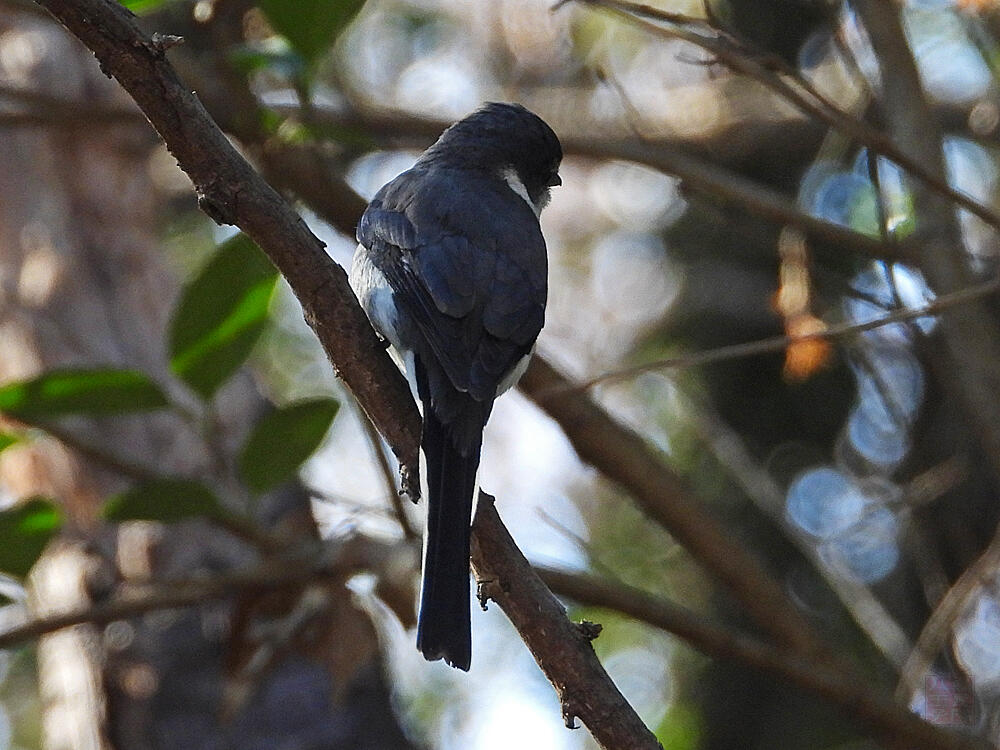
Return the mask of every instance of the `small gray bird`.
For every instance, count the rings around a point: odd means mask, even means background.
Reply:
[[[470,583],[469,578],[470,530],[483,432],[495,399],[521,377],[542,326],[547,296],[547,257],[538,217],[549,198],[549,188],[561,184],[558,172],[563,153],[557,136],[543,120],[518,104],[490,103],[448,128],[411,168],[384,186],[371,201],[359,224],[350,282],[374,327],[394,347],[404,365],[413,393],[423,407],[422,446],[426,462],[427,512],[417,646],[427,660],[441,660],[467,671],[471,661]]]

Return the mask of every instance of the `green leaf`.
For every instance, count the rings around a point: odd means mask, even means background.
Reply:
[[[159,478],[142,482],[128,490],[111,498],[105,503],[102,513],[104,518],[114,521],[143,520],[167,522],[174,522],[191,517],[219,518],[228,514],[212,491],[202,484],[193,480],[170,478]]]
[[[244,235],[240,234],[221,245],[218,251],[183,292],[172,319],[169,334],[169,350],[172,371],[205,399],[210,399],[220,385],[232,375],[246,359],[266,325],[269,304],[278,278],[277,272],[255,243]]]
[[[155,10],[164,4],[165,0],[119,0],[120,4],[124,6],[137,15],[141,15]]]
[[[674,703],[665,714],[656,731],[656,736],[664,750],[695,750],[699,745],[703,735],[703,720],[700,714],[694,706],[683,703]]]
[[[168,402],[159,387],[143,374],[137,371],[101,368],[97,369],[69,369],[53,370],[29,380],[12,382],[0,387],[0,411],[28,419],[76,414],[105,415],[151,410],[165,407]]]
[[[260,0],[259,5],[276,31],[286,37],[292,46],[304,59],[311,66],[320,56],[329,49],[336,38],[363,6],[365,0]]]
[[[259,42],[235,47],[229,54],[229,60],[241,73],[250,74],[265,70],[289,80],[298,80],[306,71],[303,56],[293,49],[285,38],[273,37]],[[274,112],[264,108],[264,112]]]
[[[21,442],[21,436],[14,434],[0,431],[0,452],[20,442]]]
[[[0,512],[0,571],[19,578],[25,577],[40,556],[44,548],[51,538],[57,534],[62,524],[62,515],[58,507],[48,499],[36,497]]]
[[[339,408],[339,403],[331,397],[295,403],[278,409],[259,420],[245,444],[239,457],[239,468],[246,485],[257,492],[267,490],[293,477],[300,466],[319,446]]]

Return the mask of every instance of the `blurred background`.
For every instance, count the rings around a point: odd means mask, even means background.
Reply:
[[[144,29],[185,38],[167,56],[240,150],[295,203],[338,264],[349,265],[358,213],[380,186],[408,167],[445,126],[488,101],[519,101],[549,122],[564,143],[563,181],[541,219],[549,253],[550,301],[538,351],[659,457],[706,519],[757,560],[830,651],[846,658],[878,689],[929,722],[1000,741],[1000,402],[1000,320],[996,296],[1000,6],[982,1],[660,0],[650,6],[530,0],[131,0]],[[153,414],[10,421],[0,459],[0,501],[9,511],[36,494],[52,497],[65,521],[28,575],[0,580],[0,619],[8,629],[51,612],[117,601],[136,587],[228,573],[260,559],[260,551],[199,519],[111,522],[99,516],[103,503],[150,472],[200,478],[259,523],[333,540],[365,538],[377,552],[352,578],[322,588],[318,608],[302,613],[310,591],[241,591],[198,604],[59,631],[0,651],[0,748],[596,748],[585,729],[566,730],[555,693],[498,607],[473,612],[474,658],[468,675],[422,659],[413,646],[421,507],[398,501],[393,460],[336,377],[282,280],[266,292],[267,318],[249,340],[246,363],[206,392],[190,385],[171,358],[180,302],[235,234],[201,213],[190,182],[129,99],[43,10],[26,0],[0,0],[0,378],[15,381],[55,368],[112,365],[142,370],[165,391],[171,407]],[[705,565],[635,503],[631,491],[580,459],[560,425],[521,392],[498,401],[486,437],[480,481],[531,562],[640,589],[736,631],[768,637]],[[594,647],[609,673],[665,748],[886,748],[823,698],[735,660],[713,660],[685,641],[625,614],[566,597],[570,616],[604,625]],[[238,451],[260,417],[278,407],[331,396],[341,405],[327,435],[294,480],[270,487],[251,502],[235,477]],[[859,330],[896,310],[933,309]],[[831,330],[831,339],[781,340]]]

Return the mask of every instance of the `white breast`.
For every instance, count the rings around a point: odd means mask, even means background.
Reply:
[[[372,263],[367,249],[360,243],[354,255],[349,277],[349,282],[375,329],[395,347],[400,350],[397,332],[398,316],[392,290],[387,280],[380,270]]]
[[[354,256],[349,276],[349,282],[376,331],[392,345],[390,353],[405,374],[415,401],[420,406],[414,372],[413,352],[401,345],[398,331],[399,319],[392,289],[383,273],[372,263],[367,250],[363,245],[359,244]]]

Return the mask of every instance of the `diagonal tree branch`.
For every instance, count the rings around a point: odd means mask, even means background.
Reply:
[[[131,12],[112,0],[39,0],[63,25],[95,53],[104,71],[118,80],[143,111],[196,187],[200,205],[216,222],[236,224],[261,246],[291,285],[330,360],[384,436],[404,466],[415,467],[419,446],[419,416],[401,374],[390,362],[348,286],[345,272],[326,255],[320,242],[284,200],[239,155],[190,90],[184,86],[165,56],[164,45],[140,31]],[[543,669],[563,696],[588,696],[586,701],[568,703],[567,710],[582,719],[602,747],[656,750],[660,746],[607,675],[589,644],[580,638],[568,643],[560,638],[567,625],[564,615],[541,601],[542,590],[516,571],[523,560],[489,503],[483,503],[477,517],[478,529],[488,528],[488,543],[478,545],[477,567],[498,572],[505,583],[490,594],[507,612],[535,609],[535,618],[517,621],[528,630],[523,637],[535,645],[533,653],[544,660]],[[477,530],[477,540],[486,537]]]

